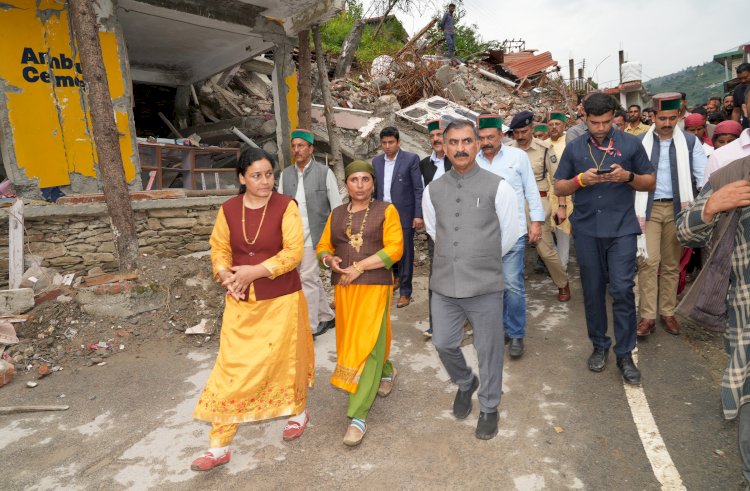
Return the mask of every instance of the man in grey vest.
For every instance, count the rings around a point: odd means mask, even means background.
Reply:
[[[307,301],[310,325],[313,330],[313,336],[319,336],[335,325],[334,313],[329,304],[320,276],[319,267],[315,252],[315,248],[320,239],[330,212],[342,204],[335,176],[328,167],[315,161],[313,154],[314,134],[308,130],[298,129],[292,132],[291,143],[295,164],[284,169],[281,174],[278,188],[280,193],[293,197],[297,202],[304,229],[304,254],[299,270],[303,291]]]
[[[472,394],[479,389],[480,413],[475,434],[478,439],[492,439],[498,432],[498,408],[501,396],[504,347],[503,316],[503,274],[502,257],[517,241],[521,234],[515,192],[504,179],[479,167],[475,160],[479,148],[477,131],[472,122],[454,120],[444,131],[446,154],[453,164],[452,169],[439,179],[431,182],[424,192],[422,204],[426,229],[435,244],[430,283],[433,294],[431,302],[434,323],[432,340],[451,379],[459,387],[452,407],[456,419],[465,419],[472,411]],[[479,364],[479,379],[467,364],[461,349],[466,320],[471,323]]]

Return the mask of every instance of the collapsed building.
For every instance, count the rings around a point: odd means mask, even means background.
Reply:
[[[258,146],[277,156],[282,167],[292,162],[289,144],[291,130],[298,125],[297,33],[336,15],[340,2],[241,0],[180,2],[169,0],[100,0],[97,5],[99,36],[114,110],[125,175],[131,194],[140,253],[166,257],[207,251],[212,221],[218,207],[237,190],[234,168],[239,152],[247,145]],[[26,261],[14,275],[8,270],[9,242],[0,243],[0,285],[17,287],[29,265],[54,269],[54,273],[84,273],[93,268],[118,269],[107,210],[101,192],[97,155],[83,76],[66,3],[52,1],[10,0],[0,5],[0,24],[9,35],[0,49],[0,141],[4,169],[18,196],[28,203],[20,219],[0,208],[6,219],[0,236],[8,237],[8,229],[22,218],[26,232]],[[382,127],[396,125],[401,131],[403,148],[423,156],[430,154],[425,122],[433,117],[474,119],[481,112],[499,113],[508,119],[521,110],[534,109],[541,120],[551,108],[575,116],[580,82],[561,78],[558,63],[547,53],[513,46],[467,63],[426,54],[418,41],[428,25],[398,52],[331,81],[332,113],[338,129],[344,161],[375,156],[379,149],[378,134]],[[317,64],[312,64],[312,130],[316,136],[316,159],[332,163]],[[320,53],[313,53],[332,74],[337,58]],[[54,205],[38,201],[43,196]]]

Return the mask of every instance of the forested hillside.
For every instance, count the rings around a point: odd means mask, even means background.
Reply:
[[[662,92],[680,91],[687,93],[688,105],[691,106],[705,102],[712,96],[723,96],[722,90],[724,78],[724,67],[716,62],[708,62],[701,65],[687,68],[678,72],[649,80],[644,85],[651,94]]]

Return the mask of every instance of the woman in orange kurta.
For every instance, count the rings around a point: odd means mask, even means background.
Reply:
[[[377,394],[386,397],[392,389],[396,371],[388,360],[391,336],[390,312],[393,278],[390,268],[402,257],[403,237],[398,213],[393,205],[372,199],[374,184],[374,170],[368,162],[354,161],[346,167],[346,186],[351,201],[334,209],[330,215],[317,248],[317,254],[323,266],[332,268],[332,282],[335,288],[337,365],[331,380],[332,384],[350,393],[348,415],[352,419],[344,438],[344,443],[352,447],[361,443],[367,429],[366,419]]]
[[[293,415],[284,429],[283,438],[288,441],[301,436],[309,419],[306,409],[306,389],[313,384],[314,366],[314,353],[305,300],[296,268],[301,262],[304,244],[302,223],[296,203],[290,198],[274,192],[274,161],[270,155],[260,149],[248,149],[239,157],[237,171],[241,187],[241,194],[226,201],[220,210],[210,239],[212,264],[215,277],[227,290],[218,358],[194,411],[194,418],[211,422],[210,449],[192,463],[192,470],[205,471],[228,462],[230,457],[229,445],[240,423]]]

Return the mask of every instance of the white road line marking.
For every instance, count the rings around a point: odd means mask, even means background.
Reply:
[[[632,416],[644,449],[649,460],[655,476],[661,484],[661,489],[667,491],[674,491],[686,489],[666,447],[652,414],[644,391],[641,386],[633,386],[623,382],[625,388],[625,392]],[[638,364],[637,354],[633,353],[633,361]]]

